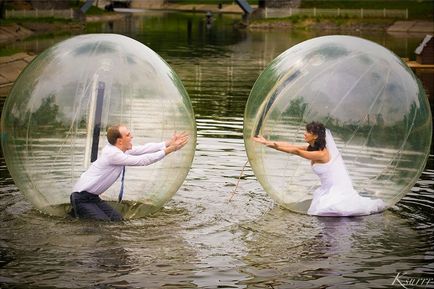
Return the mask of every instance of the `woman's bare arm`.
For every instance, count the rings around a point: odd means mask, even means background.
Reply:
[[[296,146],[285,142],[275,142],[266,140],[263,136],[257,136],[252,139],[257,142],[265,145],[271,148],[284,152],[296,155],[312,161],[317,162],[325,163],[329,161],[329,155],[327,149],[324,149],[320,151],[307,151],[307,147]]]

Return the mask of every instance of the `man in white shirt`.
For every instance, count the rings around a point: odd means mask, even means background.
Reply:
[[[175,133],[172,138],[164,142],[158,143],[149,143],[145,145],[136,146],[132,147],[132,140],[133,136],[127,127],[122,125],[108,127],[107,134],[108,143],[103,149],[98,159],[92,163],[90,167],[83,173],[75,185],[71,197],[72,212],[75,217],[102,220],[108,220],[117,221],[122,220],[122,216],[104,201],[100,199],[99,195],[106,191],[118,178],[124,171],[125,166],[145,166],[156,162],[162,159],[167,155],[180,149],[188,142],[188,136],[184,133]]]

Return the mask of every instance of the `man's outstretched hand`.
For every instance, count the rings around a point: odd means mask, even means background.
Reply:
[[[166,141],[166,147],[169,146],[177,140],[184,137],[188,137],[188,134],[185,132],[177,133],[175,132],[172,136],[171,138]]]
[[[189,139],[189,137],[187,133],[185,132],[177,133],[175,132],[172,137],[168,140],[166,142],[166,147],[165,151],[166,155],[171,153],[180,149],[186,145]]]

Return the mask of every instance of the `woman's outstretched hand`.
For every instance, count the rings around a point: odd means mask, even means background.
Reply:
[[[252,137],[252,140],[256,142],[260,143],[269,147],[275,148],[277,143],[273,142],[267,140],[262,136],[259,135],[257,136]]]
[[[257,136],[252,137],[252,140],[259,143],[266,145],[268,141],[262,136],[259,135]]]
[[[287,142],[266,140],[263,136],[258,135],[258,136],[251,137],[253,141],[264,145],[270,148],[280,151],[300,156],[307,159],[315,161],[326,162],[328,161],[328,157],[326,161],[322,161],[326,158],[324,158],[325,153],[328,156],[327,148],[321,151],[314,151],[308,152],[306,147],[296,146]]]

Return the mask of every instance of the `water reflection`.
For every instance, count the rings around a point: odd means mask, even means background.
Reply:
[[[63,288],[85,288],[89,286],[121,286],[125,288],[156,288],[172,284],[189,287],[193,279],[177,273],[182,267],[184,272],[194,271],[196,259],[195,252],[184,240],[180,224],[192,217],[183,209],[164,210],[158,214],[145,220],[117,224],[89,222],[48,217],[26,207],[25,211],[9,210],[5,212],[2,207],[1,220],[2,235],[0,244],[2,276],[0,283],[12,284],[24,284],[41,287],[59,286]],[[20,203],[26,202],[16,195],[15,202]],[[5,200],[2,194],[1,202],[2,206]]]
[[[391,211],[381,214],[364,217],[340,218],[312,218],[289,213],[276,207],[255,221],[241,225],[244,231],[244,239],[249,252],[243,259],[247,265],[242,270],[251,276],[248,281],[242,284],[284,285],[293,288],[319,288],[324,285],[328,288],[361,288],[361,283],[366,288],[372,288],[379,284],[390,285],[397,272],[410,272],[415,273],[419,276],[428,276],[433,273],[433,268],[426,263],[427,253],[425,249],[421,249],[421,245],[431,241],[427,235],[414,229],[411,221]],[[402,244],[410,244],[403,251]]]

